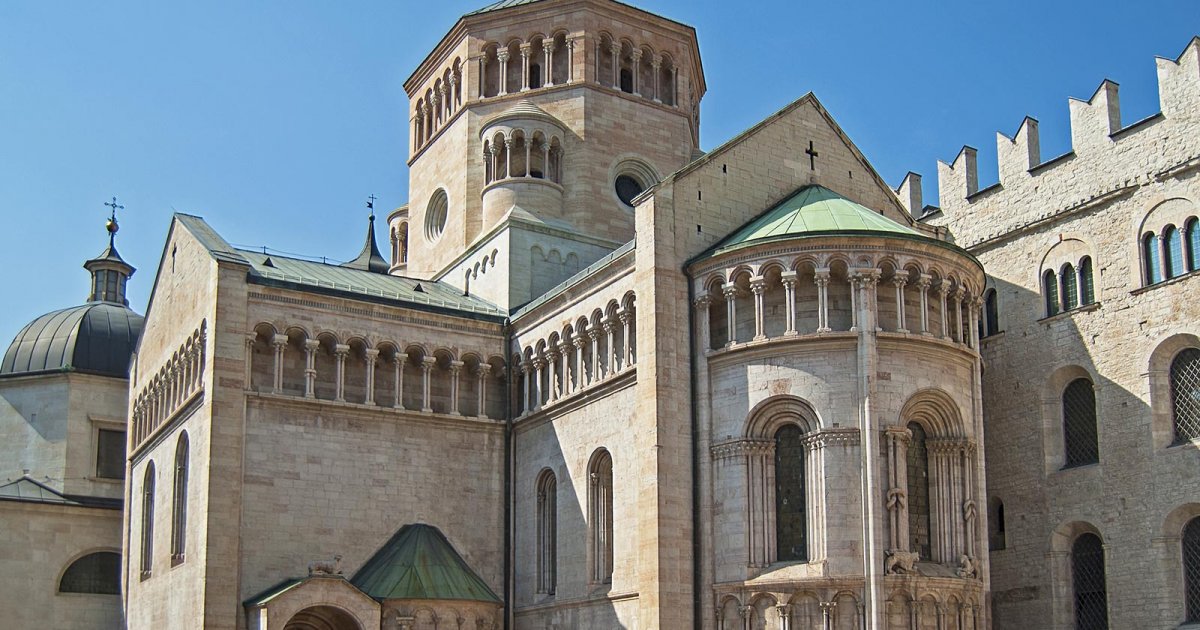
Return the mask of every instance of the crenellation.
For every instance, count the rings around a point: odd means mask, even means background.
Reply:
[[[905,209],[910,215],[916,217],[920,215],[924,207],[923,204],[922,189],[921,185],[922,179],[921,175],[910,171],[905,176],[899,187],[895,191]]]
[[[1185,118],[1194,119],[1200,109],[1200,36],[1192,38],[1175,60],[1159,57],[1155,59],[1159,86],[1160,108],[1163,114],[1170,118]]]
[[[1002,186],[1008,186],[1030,176],[1030,171],[1040,164],[1040,145],[1038,120],[1027,115],[1022,121],[1015,134],[1010,138],[1001,132],[997,132],[997,148],[999,181]]]
[[[1069,99],[1071,138],[1073,151],[1077,154],[1085,157],[1108,150],[1113,144],[1112,135],[1121,129],[1118,84],[1106,78],[1087,102],[1073,98]]]
[[[948,214],[953,212],[956,207],[960,207],[967,203],[967,198],[979,191],[977,164],[977,149],[964,145],[952,163],[947,164],[939,160],[938,167],[939,203],[943,211]]]

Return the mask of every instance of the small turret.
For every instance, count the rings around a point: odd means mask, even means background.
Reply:
[[[112,202],[104,204],[111,208],[110,218],[106,221],[106,230],[109,235],[109,246],[96,257],[85,262],[83,266],[92,274],[91,291],[88,298],[88,302],[105,302],[127,306],[126,283],[136,270],[121,258],[115,246],[115,237],[119,229],[116,211],[125,207],[117,204],[116,196],[112,198]]]
[[[389,264],[382,256],[376,242],[374,225],[375,217],[373,210],[374,194],[366,206],[370,209],[369,223],[365,242],[362,250],[356,258],[342,265],[344,267],[363,270],[375,273],[387,274],[389,270]]]

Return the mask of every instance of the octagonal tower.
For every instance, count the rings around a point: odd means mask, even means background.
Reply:
[[[410,99],[410,204],[389,218],[391,232],[406,245],[404,260],[392,260],[393,271],[445,281],[507,309],[528,302],[634,237],[632,197],[690,161],[698,150],[699,101],[706,90],[694,28],[611,0],[507,0],[463,16],[404,84]]]

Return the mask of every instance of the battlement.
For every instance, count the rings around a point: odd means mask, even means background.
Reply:
[[[955,212],[967,209],[982,198],[989,198],[1003,190],[1036,185],[1036,180],[1055,171],[1055,166],[1078,159],[1086,161],[1101,158],[1115,150],[1116,144],[1142,132],[1161,122],[1189,122],[1200,118],[1200,36],[1192,38],[1176,59],[1156,58],[1160,108],[1160,113],[1126,127],[1122,127],[1118,84],[1108,79],[1103,80],[1088,100],[1069,98],[1071,152],[1044,163],[1041,158],[1038,120],[1026,116],[1011,137],[997,131],[998,184],[980,191],[977,164],[977,149],[965,145],[950,164],[938,160],[938,199],[941,211],[950,223],[955,223]],[[895,191],[914,216],[920,216],[920,175],[910,172]]]

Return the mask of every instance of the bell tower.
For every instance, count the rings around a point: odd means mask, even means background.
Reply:
[[[612,0],[506,0],[463,16],[404,84],[410,99],[410,204],[389,216],[390,231],[407,244],[405,261],[392,260],[392,270],[417,277],[440,279],[507,309],[534,299],[634,237],[633,198],[688,162],[698,153],[699,102],[706,90],[694,28]]]

